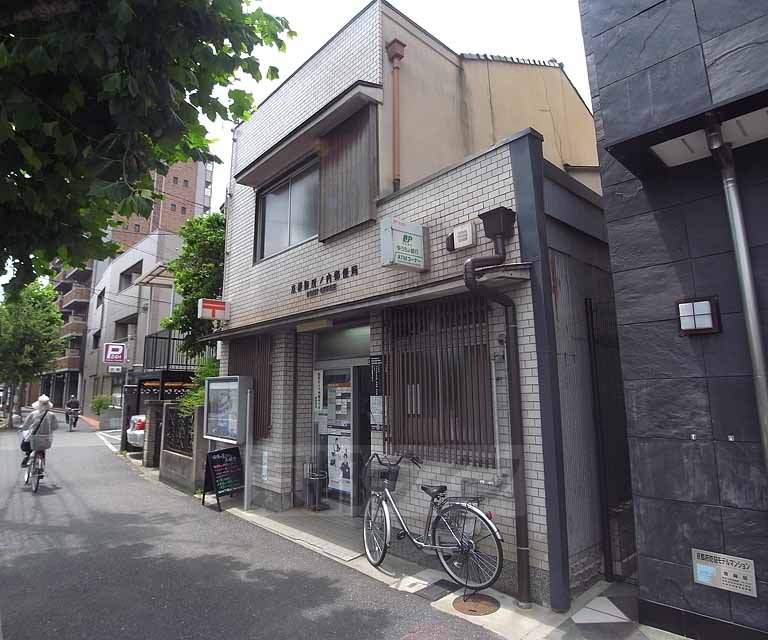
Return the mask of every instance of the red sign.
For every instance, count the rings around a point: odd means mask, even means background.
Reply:
[[[125,343],[105,343],[103,346],[103,362],[110,364],[122,364],[126,362],[127,358],[127,351]]]
[[[198,316],[200,319],[215,320],[229,320],[229,306],[226,301],[214,299],[199,299],[198,304]]]

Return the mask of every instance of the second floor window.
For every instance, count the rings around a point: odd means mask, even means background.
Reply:
[[[288,176],[260,196],[257,209],[255,247],[255,256],[257,260],[266,258],[318,235],[319,199],[319,167],[316,162],[308,167],[304,167]]]

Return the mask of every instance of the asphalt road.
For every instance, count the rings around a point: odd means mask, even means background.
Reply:
[[[199,502],[141,477],[136,467],[108,449],[85,424],[76,432],[59,431],[47,459],[47,472],[37,495],[23,485],[17,434],[0,430],[0,640],[122,638],[136,640],[296,638],[413,639],[487,638],[496,637],[460,619],[437,612],[424,599],[397,591],[368,577],[225,513],[201,507]]]

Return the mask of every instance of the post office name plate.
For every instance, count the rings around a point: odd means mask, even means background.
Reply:
[[[757,598],[757,593],[754,561],[753,560],[692,548],[693,576],[694,582],[700,584]]]

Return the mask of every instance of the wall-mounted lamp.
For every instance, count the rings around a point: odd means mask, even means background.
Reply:
[[[695,335],[718,333],[721,331],[720,313],[717,298],[705,298],[685,299],[677,302],[677,307],[680,336]]]

